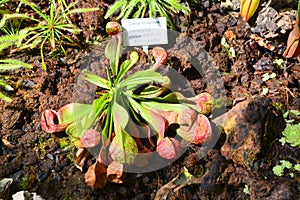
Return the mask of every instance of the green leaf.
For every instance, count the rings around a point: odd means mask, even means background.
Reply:
[[[111,39],[108,43],[105,49],[105,56],[109,59],[110,63],[110,65],[113,75],[117,75],[118,73],[119,61],[121,45],[122,36],[121,32],[117,34],[112,36]]]
[[[299,116],[300,116],[300,111],[296,110],[291,110],[289,111],[292,115]]]
[[[12,99],[0,92],[0,99],[2,99],[8,102],[11,102],[12,100]]]
[[[284,160],[280,160],[281,166],[284,168],[291,169],[292,165],[289,161]]]
[[[14,89],[8,84],[0,79],[0,86],[1,86],[5,89],[3,90],[9,91],[13,91]]]
[[[166,120],[159,114],[157,113],[160,111],[154,108],[152,109],[147,109],[145,108],[134,100],[135,99],[129,98],[128,97],[130,105],[138,112],[145,121],[146,119],[147,124],[153,128],[163,139],[164,135],[165,127]]]
[[[91,12],[100,10],[100,8],[77,8],[79,9],[74,9],[68,12],[68,14],[80,13]]]
[[[82,72],[84,76],[83,75],[82,79],[88,81],[93,84],[105,89],[109,89],[108,82],[109,81],[105,79],[98,76],[93,73],[88,71],[89,70],[83,70]]]
[[[109,153],[113,160],[118,162],[122,164],[128,164],[133,163],[136,156],[138,152],[138,148],[136,143],[134,140],[125,130],[121,129],[120,131],[116,133],[115,137],[113,139],[111,144],[109,148]]]
[[[73,122],[79,120],[90,113],[91,113],[93,108],[92,105],[88,104],[72,103],[70,104],[68,104],[59,109],[58,112],[61,117],[59,124],[60,123],[65,124]]]
[[[113,119],[115,130],[117,132],[121,131],[119,130],[121,129],[125,129],[126,126],[129,120],[128,108],[127,110],[122,106],[115,100],[112,105]]]
[[[47,22],[49,22],[50,18],[46,15],[39,9],[37,5],[31,2],[29,2],[26,0],[22,0],[20,1],[24,3],[24,4],[29,6],[36,12]]]
[[[296,164],[294,167],[294,168],[296,171],[300,171],[300,164]]]
[[[281,165],[277,165],[272,168],[274,169],[272,169],[274,174],[278,176],[283,176],[284,169]]]
[[[31,65],[18,60],[10,59],[3,59],[5,60],[0,60],[0,69],[3,70],[14,69],[22,67],[29,68],[33,68],[33,66]]]
[[[184,110],[188,109],[188,107],[182,104],[163,103],[156,102],[150,101],[142,101],[140,104],[144,107],[151,110],[154,109],[162,111],[173,111],[179,113],[183,112]]]
[[[123,15],[123,19],[124,17],[125,19],[129,17],[135,7],[136,7],[140,0],[133,0],[129,1],[129,3],[126,7],[126,12],[124,16]]]
[[[152,71],[148,71],[139,71],[133,74],[121,82],[119,83],[120,87],[125,87],[129,90],[130,90],[142,85],[147,84],[154,81],[154,82],[158,82],[158,83],[163,81],[163,77],[160,73]]]
[[[125,60],[122,64],[120,68],[120,70],[118,74],[115,82],[116,84],[119,83],[119,82],[133,66],[138,62],[139,58],[139,56],[137,52],[136,51],[132,51],[130,54],[130,58],[129,60]]]
[[[123,7],[124,8],[126,7],[127,1],[128,0],[119,0],[121,1],[116,1],[116,3],[112,5],[106,13],[104,17],[104,19],[106,19],[118,10],[118,9]]]
[[[297,146],[300,147],[300,124],[293,125],[289,125],[289,123],[284,130],[282,134],[285,136],[285,141],[291,145],[293,147]]]

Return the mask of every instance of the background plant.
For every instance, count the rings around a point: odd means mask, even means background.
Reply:
[[[65,54],[64,44],[69,43],[75,43],[67,33],[72,34],[77,34],[81,32],[81,31],[77,26],[73,24],[70,18],[71,14],[78,13],[87,12],[99,10],[99,8],[82,8],[78,9],[74,8],[77,2],[74,2],[69,4],[64,0],[50,0],[50,8],[46,14],[44,10],[43,12],[35,3],[30,2],[26,0],[19,0],[23,3],[31,8],[36,14],[21,14],[17,13],[9,14],[4,14],[2,19],[0,23],[0,27],[4,27],[7,20],[12,19],[19,18],[33,21],[36,23],[32,26],[21,29],[18,34],[19,38],[17,42],[19,49],[31,48],[31,49],[39,47],[42,61],[42,69],[45,70],[46,66],[44,58],[44,51],[45,45],[50,45],[52,52],[59,49]]]
[[[23,67],[28,68],[32,68],[32,66],[21,61],[13,59],[0,59],[0,72],[4,72],[10,70],[17,69]],[[8,35],[0,37],[0,51],[2,54],[2,51],[12,45],[18,38],[18,36],[12,35]],[[12,91],[14,89],[7,83],[7,79],[9,79],[9,76],[1,76],[0,74],[0,85],[4,90],[8,91]],[[0,98],[1,98],[7,101],[11,101],[12,99],[0,92]]]
[[[118,1],[117,1],[110,7],[105,16],[105,20],[106,19],[113,14],[120,10],[120,12],[117,18],[117,19],[121,19],[122,18],[126,19],[130,17],[137,18],[142,18],[146,17],[146,13],[148,10],[148,14],[150,18],[154,18],[158,16],[159,15],[163,17],[166,17],[168,25],[173,29],[176,29],[169,15],[181,13],[180,12],[186,13],[190,13],[190,8],[181,4],[179,0],[168,0],[170,1],[162,0],[120,0]]]

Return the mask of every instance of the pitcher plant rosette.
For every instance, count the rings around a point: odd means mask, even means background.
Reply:
[[[157,154],[163,159],[174,160],[180,156],[183,143],[191,143],[200,145],[212,136],[212,131],[209,119],[204,115],[210,113],[214,106],[214,98],[208,93],[203,93],[187,98],[180,93],[170,91],[171,81],[169,77],[161,74],[155,70],[168,62],[168,52],[159,46],[152,49],[152,55],[154,59],[154,66],[146,70],[131,72],[139,60],[139,55],[136,51],[132,51],[128,59],[120,63],[122,32],[120,24],[110,21],[105,28],[111,39],[105,48],[105,54],[111,64],[106,68],[107,80],[87,70],[83,70],[83,79],[98,86],[100,91],[100,97],[94,100],[92,104],[72,103],[64,106],[57,111],[53,110],[45,110],[42,115],[41,124],[42,129],[48,133],[65,132],[78,148],[76,155],[76,164],[82,169],[91,149],[96,150],[96,162],[89,167],[85,175],[86,183],[93,188],[99,188],[104,187],[107,181],[121,183],[124,177],[124,166],[131,165],[145,166],[151,162],[151,154]],[[166,134],[166,130],[173,124],[175,125],[174,134]],[[136,160],[142,157],[142,162]]]

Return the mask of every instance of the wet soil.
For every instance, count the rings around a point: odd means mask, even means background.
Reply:
[[[296,164],[300,162],[300,150],[286,145],[282,146],[279,140],[285,125],[282,115],[287,110],[299,110],[300,104],[300,71],[299,62],[295,59],[286,60],[282,57],[288,33],[292,27],[287,25],[280,29],[257,26],[256,18],[246,24],[240,19],[237,11],[232,8],[222,6],[218,1],[203,1],[199,4],[192,2],[192,13],[188,16],[182,14],[176,20],[178,32],[175,45],[165,45],[169,53],[168,65],[188,80],[195,93],[207,91],[218,97],[219,108],[211,117],[214,131],[218,133],[217,122],[212,120],[228,111],[226,120],[233,123],[226,124],[215,146],[204,155],[203,147],[194,145],[187,150],[177,161],[162,169],[153,172],[128,174],[123,184],[108,183],[107,187],[100,189],[93,189],[86,185],[83,174],[92,163],[92,157],[81,172],[74,164],[76,149],[63,146],[61,141],[66,140],[66,135],[62,134],[57,135],[45,133],[40,126],[41,113],[46,109],[57,109],[68,103],[75,102],[89,103],[94,99],[97,88],[79,80],[81,70],[86,68],[100,75],[105,75],[104,67],[108,65],[108,60],[104,56],[105,42],[95,45],[87,45],[84,41],[102,40],[107,37],[104,32],[105,21],[102,16],[110,1],[99,1],[88,0],[81,1],[80,6],[89,7],[99,6],[103,8],[102,12],[80,15],[74,20],[83,31],[78,37],[78,44],[67,48],[68,56],[46,57],[47,71],[41,70],[39,52],[21,52],[4,56],[14,57],[33,64],[35,68],[1,73],[10,76],[9,82],[16,90],[7,93],[14,100],[10,104],[0,99],[0,178],[14,178],[11,194],[21,190],[26,190],[37,193],[46,199],[154,199],[158,190],[182,173],[185,166],[194,177],[195,181],[177,191],[169,189],[165,196],[169,199],[297,199],[300,195],[300,184],[299,173],[292,178],[287,174],[281,177],[275,176],[271,169],[284,159]],[[220,42],[222,37],[226,38],[228,45],[233,48],[236,55],[234,57]],[[263,82],[263,74],[275,72],[276,77]],[[279,59],[284,59],[281,66],[274,62]],[[268,93],[262,94],[263,88],[268,88]],[[92,24],[92,29],[86,24]],[[284,12],[273,8],[277,12]]]

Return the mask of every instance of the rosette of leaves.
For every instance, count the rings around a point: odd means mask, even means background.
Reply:
[[[117,19],[121,19],[122,18],[126,19],[130,17],[137,18],[142,18],[146,17],[146,12],[148,12],[150,18],[154,18],[158,16],[158,14],[162,17],[166,17],[168,25],[173,29],[175,30],[176,29],[169,15],[170,14],[177,14],[181,12],[186,13],[190,13],[190,8],[185,6],[180,3],[180,0],[168,0],[170,1],[162,0],[120,0],[118,1],[117,1],[110,7],[105,16],[105,20],[106,19],[113,14],[120,10],[120,12],[117,18]]]
[[[50,0],[50,8],[46,13],[38,7],[35,3],[24,0],[19,0],[24,4],[32,9],[36,14],[25,14],[17,13],[7,14],[3,14],[2,20],[0,22],[0,28],[6,25],[6,21],[12,19],[16,18],[20,18],[33,21],[35,26],[26,27],[20,30],[18,34],[19,38],[16,44],[21,49],[26,49],[28,48],[33,49],[39,47],[42,63],[42,69],[46,71],[46,66],[44,56],[44,47],[49,44],[52,52],[59,49],[65,54],[66,54],[65,50],[63,46],[64,43],[75,43],[68,34],[77,34],[82,31],[75,25],[74,25],[69,17],[75,13],[79,13],[95,11],[99,10],[99,8],[74,8],[77,2],[73,2],[69,4],[63,0]]]
[[[122,169],[123,164],[133,164],[138,153],[153,151],[153,147],[157,151],[158,155],[166,159],[173,159],[177,157],[181,149],[178,138],[171,138],[165,135],[165,130],[171,123],[176,123],[181,126],[177,132],[181,138],[196,144],[202,144],[211,134],[211,129],[209,121],[206,116],[199,112],[208,113],[212,108],[213,102],[211,96],[207,93],[191,98],[186,98],[179,93],[169,91],[169,87],[171,83],[169,77],[161,75],[160,73],[155,71],[157,67],[164,64],[167,60],[166,51],[160,48],[154,48],[155,62],[154,67],[146,70],[129,73],[133,68],[139,59],[137,52],[133,51],[130,54],[128,59],[120,63],[119,59],[121,46],[122,34],[121,26],[115,22],[109,22],[106,28],[107,33],[111,35],[111,39],[107,45],[105,51],[105,55],[109,59],[110,65],[106,67],[107,79],[101,77],[87,70],[82,70],[82,78],[87,81],[98,86],[100,90],[99,94],[99,98],[95,99],[92,104],[84,104],[74,103],[66,105],[57,111],[49,110],[44,111],[41,122],[41,126],[46,132],[53,133],[65,130],[70,137],[75,140],[78,146],[82,148],[92,148],[99,145],[100,147],[98,159],[94,165],[90,167],[86,175],[86,181],[92,187],[103,187],[105,184],[101,177],[102,183],[99,177],[110,171],[110,165],[118,163],[118,169]],[[81,150],[77,163],[83,166],[83,162],[86,158],[85,151]],[[139,138],[142,134],[148,138],[147,142],[152,148],[147,147]],[[185,117],[182,112],[190,112],[192,117]],[[107,171],[105,166],[107,163],[108,166]],[[121,180],[113,180],[118,182]]]

